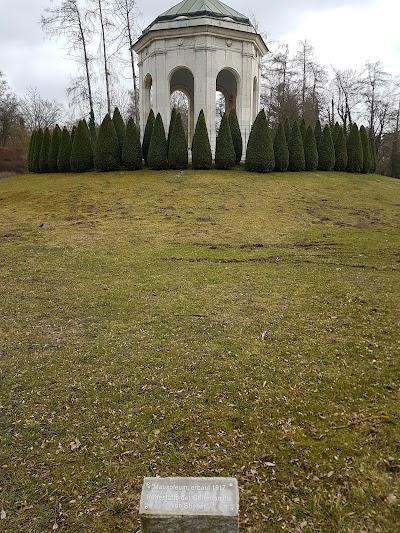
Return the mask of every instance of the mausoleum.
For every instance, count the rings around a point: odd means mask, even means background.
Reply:
[[[183,92],[188,100],[188,126],[189,146],[200,109],[204,111],[212,149],[214,154],[215,139],[216,91],[220,91],[224,95],[226,112],[235,107],[237,113],[243,139],[246,143],[254,119],[259,110],[261,60],[268,50],[262,38],[256,31],[248,18],[218,0],[185,0],[161,14],[147,27],[133,47],[139,58],[140,122],[142,136],[150,109],[161,114],[166,130],[169,124],[171,112],[171,94],[177,90]]]

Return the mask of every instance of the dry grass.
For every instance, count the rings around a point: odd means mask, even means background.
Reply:
[[[242,172],[141,172],[131,173],[20,176],[0,181],[0,442],[0,507],[6,514],[0,525],[7,532],[85,531],[96,532],[133,531],[138,525],[138,503],[143,475],[237,476],[241,489],[241,531],[395,532],[400,521],[399,342],[399,230],[400,182],[382,177],[330,173],[253,175]]]

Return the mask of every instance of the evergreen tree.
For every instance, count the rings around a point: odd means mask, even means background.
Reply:
[[[335,146],[335,163],[334,170],[342,172],[346,170],[347,164],[347,149],[345,136],[343,127],[339,127],[336,139]]]
[[[92,143],[93,147],[94,147],[96,140],[97,136],[95,120],[94,113],[93,111],[90,112],[89,127],[90,136]]]
[[[369,173],[371,168],[372,160],[370,148],[370,143],[368,134],[366,128],[362,125],[360,128],[360,137],[362,145],[363,153],[363,162],[361,170],[362,173]]]
[[[41,149],[42,145],[43,137],[43,131],[40,127],[36,133],[35,139],[35,143],[32,161],[32,170],[35,174],[40,172],[40,165],[39,167]]]
[[[160,170],[168,168],[167,155],[167,144],[164,127],[161,115],[162,114],[158,113],[155,121],[154,126],[151,137],[148,153],[148,165],[150,169],[155,170]]]
[[[275,168],[275,161],[273,144],[265,113],[263,108],[258,114],[252,126],[247,147],[246,154],[245,167],[247,171],[261,173],[270,172]]]
[[[303,142],[303,144],[304,144],[307,127],[306,126],[305,120],[303,117],[300,124],[300,130]]]
[[[341,127],[337,121],[332,129],[331,127],[331,129],[332,140],[335,146],[336,142],[339,132],[341,128]]]
[[[151,108],[149,115],[147,119],[142,143],[142,148],[143,158],[145,161],[147,165],[148,163],[148,153],[153,129],[155,121],[155,118],[153,110]]]
[[[125,133],[124,142],[122,152],[122,163],[124,167],[128,170],[138,170],[142,168],[142,150],[140,140],[140,134],[136,125],[132,117],[129,117]]]
[[[198,117],[194,134],[192,144],[192,168],[198,170],[207,170],[211,168],[212,164],[212,154],[203,110],[201,110]]]
[[[117,134],[118,142],[119,146],[120,154],[122,154],[122,151],[125,134],[126,127],[124,121],[118,108],[119,107],[115,107],[112,120]]]
[[[80,120],[73,139],[70,159],[71,171],[74,172],[84,172],[93,169],[93,149],[88,127],[85,121]]]
[[[369,138],[370,143],[371,163],[371,173],[375,173],[376,171],[376,150],[374,138],[375,137],[371,136]]]
[[[177,112],[175,107],[173,107],[171,114],[168,132],[167,141],[167,153],[169,153],[169,147],[173,129],[175,124],[175,120],[176,118]]]
[[[305,167],[305,171],[315,171],[318,166],[318,153],[315,138],[314,132],[311,126],[309,125],[306,130],[304,142]]]
[[[287,144],[289,144],[291,132],[291,127],[290,122],[288,118],[286,118],[284,122],[284,129],[285,137]]]
[[[400,177],[400,153],[399,136],[399,132],[395,131],[393,134],[393,141],[391,154],[390,161],[390,175],[398,180]]]
[[[319,144],[321,139],[322,133],[321,123],[320,123],[319,119],[317,119],[314,128],[314,132],[317,148],[318,151],[319,149]]]
[[[215,165],[217,169],[221,169],[225,170],[230,168],[235,165],[236,160],[236,156],[233,143],[232,136],[230,130],[229,122],[226,113],[224,113],[221,121],[220,126],[216,140],[215,161]]]
[[[35,144],[36,130],[34,130],[31,135],[30,140],[28,153],[27,160],[27,167],[29,172],[33,172],[33,157],[35,146]]]
[[[171,135],[168,153],[168,163],[170,168],[175,169],[183,169],[187,168],[188,162],[188,151],[186,135],[184,129],[180,112],[175,114],[173,129]]]
[[[289,153],[289,167],[288,167],[290,171],[305,171],[305,159],[304,148],[299,126],[298,125],[297,121],[295,121],[292,127],[289,144],[288,143]]]
[[[273,146],[275,159],[275,171],[281,172],[285,172],[287,170],[289,163],[289,152],[285,135],[284,127],[282,122],[280,122],[275,133],[274,142]]]
[[[94,165],[97,170],[102,171],[113,171],[118,169],[120,165],[120,153],[118,137],[115,128],[114,123],[109,114],[106,114],[100,126],[94,150]]]
[[[72,125],[74,126],[72,127],[70,135],[71,139],[71,142],[72,144],[76,133],[76,129],[77,129],[76,125]]]
[[[62,173],[71,172],[70,160],[72,145],[71,137],[68,130],[65,126],[62,132],[59,150],[57,160],[58,171]]]
[[[62,133],[60,128],[57,124],[53,130],[51,140],[49,152],[48,163],[49,172],[55,173],[58,172],[58,166],[57,161],[58,155],[61,139]]]
[[[243,148],[243,144],[242,137],[238,120],[236,111],[233,107],[228,115],[230,128],[235,154],[235,160],[236,164],[240,163],[242,156]]]
[[[334,168],[335,162],[335,151],[330,129],[329,125],[325,125],[322,134],[319,146],[318,163],[318,169],[324,171],[330,171]]]
[[[349,134],[347,140],[347,156],[348,154],[347,171],[349,172],[356,173],[361,172],[363,163],[363,156],[362,145],[359,131],[356,123],[353,123],[350,128]]]

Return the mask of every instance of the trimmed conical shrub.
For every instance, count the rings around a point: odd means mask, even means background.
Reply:
[[[275,162],[273,144],[266,117],[264,109],[262,109],[258,114],[252,126],[247,147],[246,154],[245,167],[247,171],[261,173],[270,172],[275,168]]]
[[[291,127],[290,122],[288,118],[286,118],[284,122],[284,131],[287,144],[289,143],[290,139],[291,131]]]
[[[342,172],[346,170],[347,164],[347,149],[345,136],[343,128],[339,126],[339,128],[336,139],[335,144],[335,163],[334,170]]]
[[[335,145],[339,132],[341,128],[341,127],[337,121],[331,130],[332,140],[334,144]]]
[[[325,125],[322,134],[319,146],[318,155],[318,169],[324,171],[330,171],[334,168],[335,162],[335,152],[330,129],[329,125]]]
[[[76,125],[74,124],[71,130],[70,136],[71,138],[71,142],[72,144],[76,133],[76,129],[77,129]]]
[[[192,142],[192,165],[193,169],[202,170],[207,170],[211,168],[212,162],[212,154],[203,110],[201,110],[199,114]]]
[[[236,164],[239,164],[241,160],[243,151],[243,144],[242,137],[238,120],[236,111],[233,107],[228,116],[231,134],[234,148],[235,152],[235,160]]]
[[[124,167],[128,170],[138,170],[142,168],[142,150],[140,140],[140,134],[136,125],[132,117],[129,117],[125,133],[124,142],[122,152],[122,163]]]
[[[228,119],[226,113],[224,113],[221,122],[216,140],[215,161],[215,168],[225,170],[230,168],[235,165],[236,160],[236,156],[235,152]]]
[[[59,148],[60,146],[62,133],[60,128],[57,124],[53,130],[51,140],[49,152],[48,163],[49,172],[55,173],[58,172],[58,163],[57,163]]]
[[[142,150],[143,158],[145,161],[147,165],[148,162],[148,153],[153,129],[155,121],[155,118],[153,110],[151,109],[148,117],[146,123],[142,144]]]
[[[347,140],[347,157],[348,155],[347,170],[349,172],[356,173],[361,172],[363,163],[363,156],[362,145],[359,131],[357,125],[353,123],[350,128],[349,134]]]
[[[94,150],[94,165],[97,170],[102,171],[110,171],[117,170],[120,165],[120,153],[118,137],[115,128],[114,123],[109,114],[106,114],[99,129]]]
[[[172,108],[171,114],[168,132],[167,139],[167,153],[169,153],[169,147],[172,134],[176,118],[177,112],[175,107]]]
[[[363,152],[363,162],[361,170],[362,173],[369,173],[371,168],[372,161],[370,147],[370,143],[368,134],[366,128],[362,125],[359,130],[360,136]]]
[[[72,144],[70,163],[72,172],[85,172],[93,169],[93,149],[88,127],[85,121],[81,120],[78,124]]]
[[[306,171],[315,171],[318,166],[318,152],[316,144],[314,132],[311,126],[309,125],[306,130],[304,141],[305,168]]]
[[[33,157],[35,146],[36,130],[34,130],[31,135],[30,140],[28,153],[27,158],[27,167],[29,172],[33,172]]]
[[[290,136],[290,140],[288,144],[289,152],[289,165],[288,169],[291,171],[305,171],[305,159],[304,148],[299,126],[298,125],[297,121],[295,121],[292,127]]]
[[[158,113],[155,121],[150,142],[148,153],[148,165],[150,169],[155,170],[160,170],[168,168],[167,155],[167,143],[166,139],[164,126],[161,115],[162,114]]]
[[[126,127],[124,121],[118,108],[119,107],[115,107],[112,119],[114,124],[115,130],[117,134],[118,141],[120,152],[121,155],[124,141]]]
[[[65,126],[62,132],[59,151],[58,153],[57,162],[58,169],[60,173],[65,173],[71,171],[70,160],[72,145],[71,137],[68,130]]]
[[[90,113],[89,126],[90,137],[92,142],[93,147],[94,146],[96,141],[97,135],[95,120],[94,114],[92,110]]]
[[[188,162],[188,151],[186,135],[184,129],[180,112],[175,114],[173,129],[171,135],[169,146],[168,155],[168,164],[170,168],[175,169],[183,169],[187,168]]]
[[[285,135],[284,127],[282,122],[280,122],[275,133],[274,142],[273,146],[275,159],[275,171],[281,172],[285,172],[287,170],[289,163],[289,152]]]
[[[300,126],[300,130],[303,142],[304,145],[304,143],[305,137],[307,128],[306,125],[304,117],[301,121]]]
[[[40,165],[39,167],[41,149],[42,145],[43,137],[43,131],[40,127],[37,131],[35,138],[35,144],[33,153],[32,164],[32,171],[36,173],[40,173]]]
[[[318,151],[319,149],[319,144],[321,139],[322,133],[321,123],[320,123],[319,119],[317,119],[314,128],[314,132],[317,148]]]
[[[373,174],[376,170],[376,148],[374,138],[375,137],[371,136],[369,138],[370,143],[371,163],[371,170],[370,170]]]

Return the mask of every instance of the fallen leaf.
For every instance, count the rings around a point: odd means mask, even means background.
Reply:
[[[70,443],[70,449],[73,451],[78,450],[81,445],[81,444],[78,438],[76,436],[75,440]]]
[[[6,518],[6,511],[5,513],[4,509],[2,509],[0,515],[0,519],[2,519],[2,520]]]

